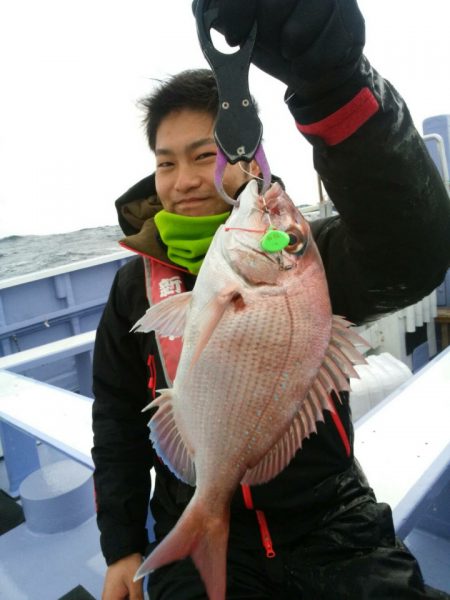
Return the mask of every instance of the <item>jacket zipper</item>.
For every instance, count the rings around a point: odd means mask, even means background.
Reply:
[[[149,354],[147,361],[147,365],[149,369],[150,374],[148,382],[148,387],[151,391],[153,400],[156,396],[156,371],[155,358],[153,354]]]
[[[273,558],[277,555],[274,550],[270,533],[266,517],[263,511],[254,509],[253,500],[249,486],[242,484],[241,487],[245,505],[247,509],[255,510],[256,517],[258,522],[262,544],[265,549],[267,558]]]
[[[344,447],[347,457],[350,457],[351,453],[351,447],[349,439],[347,433],[336,409],[336,406],[331,394],[330,393],[329,398],[334,410],[330,412],[332,419],[340,437]]]
[[[274,550],[270,533],[266,517],[264,512],[260,510],[254,509],[253,500],[249,485],[241,484],[241,486],[244,502],[246,509],[255,510],[255,512],[259,527],[262,543],[265,549],[267,558],[273,558],[277,555]],[[345,449],[347,456],[350,456],[351,452],[351,446],[346,432],[342,422],[336,410],[333,399],[330,394],[330,400],[333,405],[334,409],[331,413],[333,420]]]

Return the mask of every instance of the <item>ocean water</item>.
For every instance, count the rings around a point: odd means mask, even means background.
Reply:
[[[0,280],[26,274],[99,256],[106,255],[122,250],[117,241],[124,236],[119,226],[102,226],[104,227],[89,228],[67,233],[47,235],[30,235],[22,236],[14,235],[0,239]]]
[[[122,250],[117,241],[125,236],[118,225],[82,229],[74,232],[48,235],[16,235],[0,238],[0,281],[13,277],[36,272],[49,268],[64,265],[98,256],[108,255]],[[319,217],[319,211],[313,211],[304,215],[309,221]],[[310,205],[303,205],[310,210]]]

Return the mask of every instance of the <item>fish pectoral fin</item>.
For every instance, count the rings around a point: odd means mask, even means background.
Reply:
[[[237,305],[237,309],[241,309],[245,306],[240,291],[240,286],[234,283],[225,287],[209,301],[205,308],[205,315],[204,320],[191,363],[191,368],[195,365],[223,316],[228,306],[235,301]]]
[[[185,329],[187,317],[189,313],[192,292],[184,292],[173,296],[162,301],[150,307],[143,316],[135,324],[130,331],[135,332],[141,332],[145,333],[153,330],[163,336],[181,337]]]
[[[150,438],[158,455],[173,473],[181,480],[190,485],[194,486],[196,481],[195,466],[192,452],[187,446],[179,430],[174,417],[173,406],[173,389],[164,389],[158,398],[151,403],[151,407],[156,406],[158,409],[150,421]]]

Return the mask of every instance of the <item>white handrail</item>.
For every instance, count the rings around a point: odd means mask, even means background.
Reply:
[[[95,341],[96,331],[93,330],[72,336],[19,352],[10,354],[0,358],[0,369],[4,369],[14,371],[21,371],[46,364],[63,358],[92,350]]]

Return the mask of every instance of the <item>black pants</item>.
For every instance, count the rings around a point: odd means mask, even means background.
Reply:
[[[276,558],[267,559],[263,549],[247,550],[229,543],[227,568],[227,600],[389,600],[450,599],[448,595],[425,587],[418,564],[406,547],[395,536],[390,508],[385,504],[377,504],[370,489],[361,486],[361,493],[352,496],[329,513],[314,531],[300,538],[295,545],[280,548],[273,539]],[[157,570],[151,575],[148,588],[150,600],[207,600],[203,584],[193,563],[188,559],[168,565]]]

